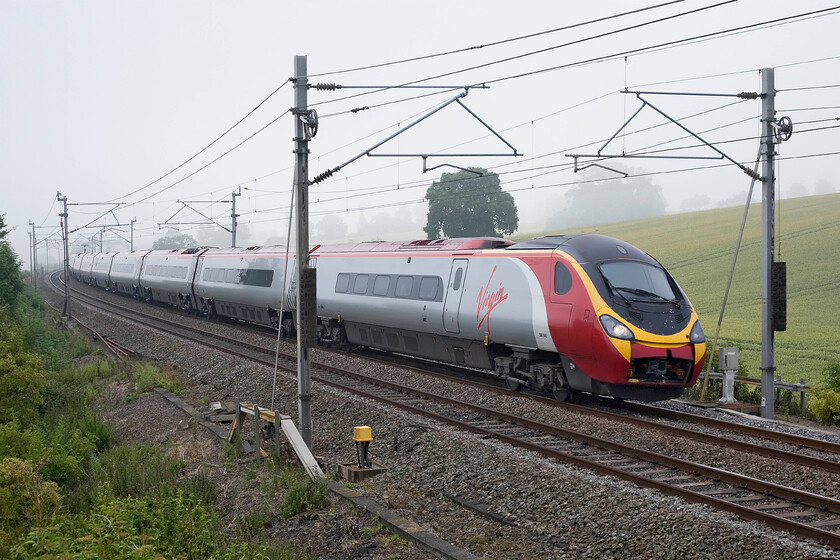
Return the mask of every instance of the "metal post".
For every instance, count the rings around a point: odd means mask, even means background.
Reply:
[[[299,431],[306,446],[311,450],[311,385],[309,348],[303,343],[302,336],[303,319],[302,314],[301,295],[304,279],[309,262],[308,207],[308,133],[305,121],[308,110],[307,87],[307,56],[294,56],[294,105],[293,114],[295,126],[295,156],[296,162],[294,180],[297,220],[296,243],[297,282],[296,299],[298,378],[298,399]]]
[[[32,232],[28,230],[28,236],[30,239],[30,253],[29,257],[30,263],[30,281],[32,282],[34,278],[33,260],[32,255],[33,251],[32,236]]]
[[[236,245],[237,222],[236,218],[240,216],[236,212],[236,197],[241,195],[241,186],[239,192],[233,191],[232,194],[231,205],[232,203],[231,218],[231,226],[232,242],[231,247],[235,249]]]
[[[69,241],[68,243],[69,234],[67,200],[66,196],[62,197],[60,191],[57,195],[57,200],[63,203],[63,213],[60,215],[62,219],[64,254],[64,305],[63,316],[69,320],[71,317],[71,305],[69,289]]]
[[[762,143],[763,149],[762,178],[762,302],[761,403],[761,417],[770,419],[774,418],[774,376],[775,372],[774,357],[774,332],[772,326],[772,313],[773,307],[771,282],[773,262],[775,227],[774,221],[775,193],[774,161],[775,155],[775,139],[773,126],[775,122],[775,89],[773,68],[765,68],[761,70],[762,122]]]
[[[134,252],[134,224],[136,221],[136,217],[130,221],[130,251]]]
[[[35,227],[35,222],[29,221],[32,229],[31,237],[32,247],[32,260],[31,264],[33,272],[32,277],[32,283],[33,287],[37,289],[37,242]]]

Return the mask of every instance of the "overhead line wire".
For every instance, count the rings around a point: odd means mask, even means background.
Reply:
[[[830,15],[828,12],[840,9],[840,5],[829,8],[775,19],[673,41],[648,46],[570,63],[476,83],[486,85],[548,72],[603,62],[632,55],[638,55],[673,48],[694,42],[704,41],[729,34],[738,34],[755,31],[764,26],[773,26],[784,25],[808,19]],[[443,94],[454,90],[448,89],[442,91],[427,93],[367,106],[364,109],[374,109],[405,102]],[[314,105],[321,105],[385,91],[393,88],[385,88],[368,92],[360,93],[318,103]],[[472,70],[479,67],[473,67],[425,78],[400,85],[409,85]],[[777,66],[781,67],[818,62],[840,57],[831,57]],[[750,72],[755,70],[749,70],[726,74],[721,74],[709,77],[731,75]],[[356,112],[352,109],[341,112],[333,113],[332,116]],[[496,61],[484,65],[497,64],[504,61]],[[660,82],[662,83],[677,83],[675,82]],[[689,81],[689,79],[677,81]]]
[[[334,71],[308,75],[307,78],[312,78],[349,73],[366,70],[436,58],[492,47],[517,41],[568,30],[643,12],[682,2],[686,0],[674,0],[647,7],[602,17],[569,25],[515,37],[484,44],[447,51],[388,62],[352,68],[344,70]]]
[[[581,61],[518,74],[492,80],[480,82],[485,85],[529,76],[556,70],[627,56],[657,49],[668,48],[702,39],[706,39],[730,33],[751,31],[758,27],[784,22],[817,14],[824,14],[839,9],[839,5],[830,8],[779,18],[758,23],[741,26],[721,31],[707,33],[688,38],[670,41],[651,46],[628,50],[601,57],[595,57]]]
[[[257,135],[289,113],[284,112],[256,131],[220,155],[198,169],[166,187],[154,193],[136,201],[130,203],[126,203],[123,207],[130,207],[145,201],[174,187],[197,174],[211,165],[220,159],[224,157]]]
[[[655,24],[700,12],[736,2],[737,0],[724,0],[715,4],[710,5],[625,27],[593,35],[572,41],[544,48],[457,70],[443,73],[403,83],[396,86],[381,88],[371,91],[354,94],[309,105],[312,107],[329,104],[385,91],[399,87],[417,84],[433,80],[512,61],[578,44]],[[415,96],[413,99],[439,94],[440,92]],[[494,83],[503,80],[476,82],[481,84]]]
[[[193,155],[183,162],[163,175],[141,187],[131,192],[112,199],[105,202],[111,202],[129,197],[142,191],[157,183],[181,168],[200,155],[224,137],[255,112],[267,101],[289,82],[285,81],[261,101],[256,106],[220,135]]]

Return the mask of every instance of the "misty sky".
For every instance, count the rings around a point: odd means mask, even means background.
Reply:
[[[28,268],[29,221],[36,223],[38,238],[59,239],[57,191],[69,197],[72,252],[99,230],[85,225],[127,223],[135,219],[135,248],[148,248],[157,237],[175,232],[167,225],[220,244],[230,237],[223,229],[190,224],[211,218],[229,227],[230,203],[191,203],[200,215],[177,201],[225,201],[239,186],[240,245],[285,240],[292,179],[292,76],[294,55],[307,55],[311,83],[335,83],[347,86],[392,86],[423,80],[424,85],[458,86],[488,83],[489,89],[471,89],[463,102],[523,155],[518,157],[446,157],[442,154],[510,153],[510,149],[460,107],[453,104],[377,150],[376,154],[436,154],[427,165],[483,166],[497,172],[519,208],[520,232],[540,232],[549,217],[567,204],[566,191],[583,175],[574,173],[567,154],[594,154],[641,105],[635,96],[620,93],[626,86],[632,90],[729,94],[760,90],[759,68],[775,67],[778,115],[792,118],[796,133],[780,147],[779,181],[782,197],[840,190],[840,41],[840,7],[823,1],[541,2],[333,2],[59,1],[0,0],[0,193],[14,249]],[[310,190],[313,235],[397,240],[423,236],[425,188],[451,166],[424,173],[420,158],[363,157]],[[321,116],[318,134],[310,144],[312,176],[354,157],[460,92],[443,89],[309,91],[309,103]],[[613,159],[603,165],[654,174],[671,212],[742,202],[750,181],[734,164],[708,159]],[[648,101],[737,160],[751,166],[758,149],[760,102],[727,97],[644,95]],[[715,156],[647,107],[601,153],[659,150],[660,155]],[[129,228],[104,233],[105,248],[118,248]],[[820,10],[828,11],[748,29],[735,29]],[[591,170],[590,179],[613,176],[606,170]],[[214,144],[210,144],[247,114],[247,118]],[[412,58],[420,60],[374,67],[370,66]],[[732,33],[699,39],[729,29]]]

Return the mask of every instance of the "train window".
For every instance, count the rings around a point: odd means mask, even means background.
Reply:
[[[567,268],[564,263],[560,262],[555,263],[554,280],[554,292],[558,295],[564,295],[572,288],[572,277],[570,272]]]
[[[377,275],[375,278],[373,290],[373,295],[378,296],[385,296],[387,295],[390,283],[390,276],[386,275]]]
[[[353,291],[354,294],[366,294],[368,286],[369,276],[366,274],[358,274],[354,280]]]
[[[259,269],[245,269],[242,274],[241,283],[251,286],[264,287],[270,287],[272,283],[274,271],[269,269],[265,270]]]
[[[234,283],[235,281],[236,273],[236,269],[225,269],[225,273],[224,282],[229,283]]]
[[[347,293],[349,287],[350,275],[347,273],[340,273],[337,278],[335,289],[335,293]]]
[[[413,277],[409,276],[398,276],[395,292],[395,296],[399,298],[410,298],[412,290],[413,284]]]
[[[435,300],[437,295],[438,285],[438,277],[423,277],[420,283],[419,298],[423,300]]]
[[[616,290],[620,290],[625,295],[634,299],[652,299],[660,298],[668,300],[674,299],[675,295],[664,269],[642,263],[627,261],[615,261],[600,264],[600,269],[603,275]],[[632,290],[641,290],[653,295],[646,296],[641,292]]]
[[[463,275],[463,268],[458,268],[456,272],[455,277],[453,281],[453,288],[452,286],[453,291],[458,291],[460,288]]]

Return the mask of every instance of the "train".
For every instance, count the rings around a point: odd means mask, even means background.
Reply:
[[[315,270],[318,344],[348,348],[367,348],[471,368],[499,378],[514,390],[526,388],[566,400],[577,393],[590,393],[622,399],[653,401],[676,398],[695,383],[705,362],[706,340],[697,314],[679,284],[656,259],[625,241],[598,234],[548,235],[519,242],[487,237],[386,242],[382,241],[319,246],[310,251],[309,267]],[[295,334],[296,274],[295,253],[282,246],[256,246],[244,248],[197,248],[82,254],[72,256],[71,273],[79,281],[150,302],[159,302],[212,318],[222,317],[273,327],[288,336]]]

